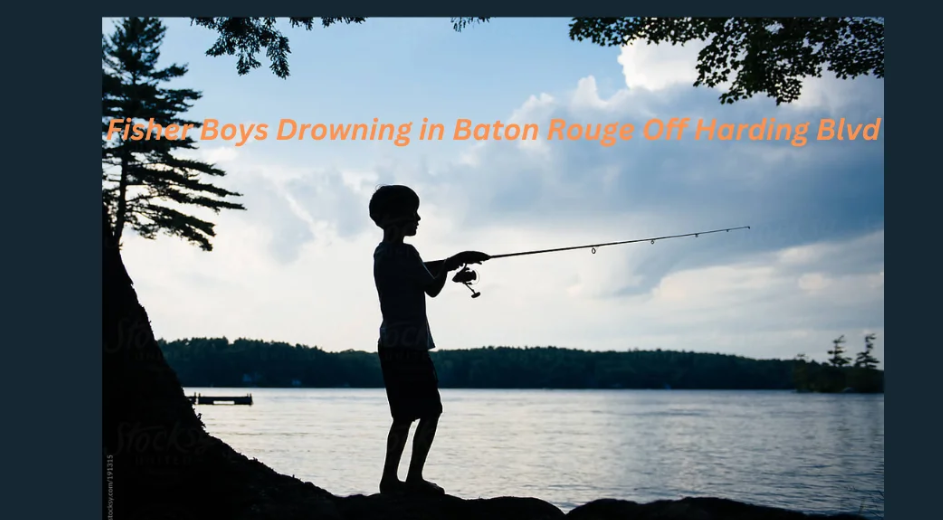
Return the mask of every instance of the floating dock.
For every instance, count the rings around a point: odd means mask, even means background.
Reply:
[[[187,397],[191,404],[208,405],[222,404],[243,405],[253,405],[253,399],[251,394],[247,394],[243,396],[207,396],[200,394],[196,394]]]

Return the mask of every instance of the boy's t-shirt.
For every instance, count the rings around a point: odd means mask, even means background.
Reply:
[[[434,281],[434,277],[425,265],[418,252],[412,245],[404,243],[389,243],[381,242],[374,251],[374,277],[383,319],[380,329],[380,345],[388,347],[413,348],[431,350],[435,347],[426,315],[426,295],[424,288]]]

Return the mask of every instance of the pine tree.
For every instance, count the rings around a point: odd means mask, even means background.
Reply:
[[[221,209],[246,209],[241,205],[223,199],[242,196],[204,181],[206,176],[223,177],[226,173],[212,164],[176,156],[180,151],[196,149],[194,136],[202,124],[180,118],[202,94],[194,90],[165,88],[162,84],[183,77],[187,72],[187,67],[175,64],[161,69],[157,65],[166,28],[158,18],[126,18],[117,24],[111,37],[102,37],[102,136],[103,199],[111,216],[116,241],[120,241],[125,228],[130,228],[146,239],[154,239],[159,232],[185,239],[206,251],[212,251],[211,238],[215,236],[213,223],[183,212],[187,206],[209,209],[218,214]],[[140,125],[142,132],[136,141],[133,129],[124,131],[133,124]],[[184,125],[194,125],[184,135]],[[112,120],[123,120],[123,124],[112,124]],[[109,126],[115,130],[108,140]]]
[[[879,362],[872,354],[874,346],[873,343],[876,338],[876,334],[870,333],[865,336],[865,350],[857,354],[857,355],[854,365],[855,367],[871,369],[876,368]]]
[[[845,351],[843,345],[845,342],[844,335],[842,335],[834,340],[833,341],[833,349],[827,352],[831,356],[829,361],[832,366],[839,367],[843,367],[849,364],[851,360],[843,355]]]

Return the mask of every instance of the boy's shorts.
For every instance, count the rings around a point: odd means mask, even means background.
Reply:
[[[437,417],[443,412],[438,386],[437,374],[429,352],[425,350],[392,347],[388,347],[378,344],[378,353],[392,417],[396,421],[406,421],[410,422],[420,419]]]

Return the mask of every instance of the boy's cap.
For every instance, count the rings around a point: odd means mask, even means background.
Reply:
[[[402,185],[380,185],[371,198],[369,205],[369,211],[370,217],[378,226],[380,223],[380,219],[387,215],[397,215],[417,210],[420,202],[418,195],[409,187]]]

